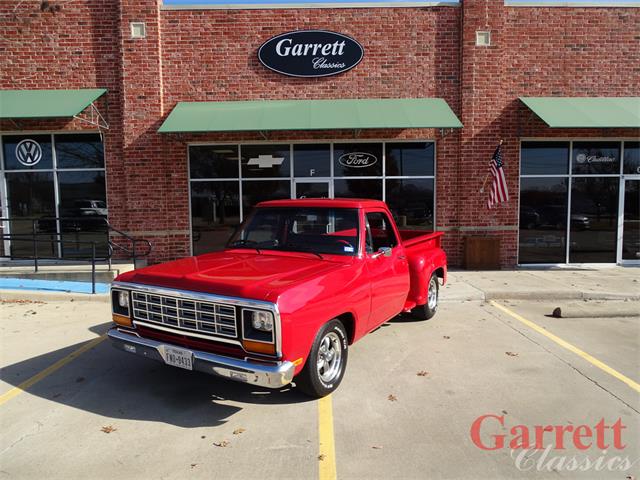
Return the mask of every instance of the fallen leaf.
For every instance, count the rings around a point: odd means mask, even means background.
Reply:
[[[447,335],[445,335],[444,334],[443,339],[450,339],[451,337]]]
[[[397,401],[397,397],[395,395],[391,394],[389,394],[387,398],[388,400],[393,402],[396,401]]]
[[[326,455],[324,454],[320,454],[319,456],[318,454],[318,459],[319,461],[323,461],[326,457]]]
[[[383,449],[383,446],[375,445],[371,446],[372,449]]]
[[[214,442],[213,445],[219,447],[227,447],[230,443],[230,442],[226,440],[222,440],[221,442]]]
[[[103,426],[101,429],[101,431],[108,434],[113,432],[117,430],[117,429],[110,425],[108,426]]]
[[[505,415],[509,413],[505,410],[502,410],[502,413]]]
[[[191,465],[190,463],[190,467],[193,469],[194,468],[199,464],[193,463]]]
[[[518,355],[518,353],[515,353],[513,352],[508,351],[504,353],[508,356],[515,357],[519,356]]]
[[[239,428],[233,431],[234,436],[235,435],[238,435],[246,431],[245,430],[244,428]]]
[[[202,434],[201,439],[205,439],[206,437],[207,436],[203,435]]]
[[[422,376],[423,377],[428,375],[429,373],[429,372],[422,370],[420,371],[418,371],[416,375],[418,376]]]

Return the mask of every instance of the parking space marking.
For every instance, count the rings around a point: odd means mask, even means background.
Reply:
[[[494,301],[490,301],[491,305],[539,333],[545,336],[559,345],[581,357],[593,365],[626,384],[634,390],[640,393],[640,385],[636,382],[587,353],[568,342],[557,336],[535,323],[525,318],[502,305]]]
[[[318,417],[319,439],[319,480],[336,480],[336,475],[335,449],[332,406],[332,400],[331,395],[321,398],[318,402]]]
[[[97,345],[106,339],[106,334],[102,334],[102,335],[85,343],[79,348],[38,373],[0,396],[0,406],[22,393],[32,386],[58,370],[71,361]]]

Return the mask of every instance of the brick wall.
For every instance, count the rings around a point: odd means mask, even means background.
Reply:
[[[359,138],[421,138],[437,140],[437,225],[448,232],[444,244],[453,266],[461,263],[464,238],[469,235],[497,236],[502,242],[501,265],[510,267],[516,263],[519,171],[518,147],[520,137],[583,137],[638,136],[639,130],[549,130],[516,99],[520,96],[555,95],[637,96],[640,77],[640,8],[543,8],[505,7],[502,0],[464,0],[462,7],[360,9],[212,10],[161,10],[159,0],[78,0],[73,2],[51,1],[63,7],[58,12],[40,11],[39,2],[0,2],[0,89],[109,88],[101,108],[107,112],[110,128],[105,137],[110,221],[117,227],[150,239],[154,246],[153,262],[188,255],[189,235],[187,142],[196,141],[245,141],[264,139],[254,133],[215,135],[158,135],[157,129],[177,101],[425,97],[444,97],[466,128],[443,136],[434,130],[364,131]],[[312,28],[333,30],[351,35],[365,47],[365,58],[357,68],[338,76],[315,79],[295,79],[276,74],[260,65],[255,52],[266,39],[286,31]],[[511,202],[490,212],[485,208],[487,193],[480,192],[492,151],[502,137]],[[1,131],[83,128],[78,123],[60,119],[43,122],[1,122]],[[353,138],[354,131],[270,133],[270,139],[288,140]],[[145,39],[130,39],[129,27],[131,21],[144,21],[148,32]],[[492,30],[492,47],[475,47],[475,30]]]

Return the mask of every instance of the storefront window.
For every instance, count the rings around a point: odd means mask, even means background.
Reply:
[[[573,142],[572,167],[572,172],[574,175],[581,174],[590,174],[594,175],[601,174],[619,174],[620,170],[620,142]]]
[[[31,257],[34,251],[34,247],[31,236],[34,230],[38,233],[38,253],[42,256],[54,256],[56,251],[55,244],[50,241],[56,238],[56,220],[38,220],[44,217],[55,217],[55,201],[53,177],[53,172],[6,172],[6,180],[10,221],[3,225],[12,234],[10,254],[17,258]]]
[[[249,181],[242,181],[243,214],[246,216],[257,203],[268,200],[283,199],[291,198],[290,181]]]
[[[402,143],[386,143],[385,148],[385,176],[434,176],[434,144],[431,142],[404,142]]]
[[[523,178],[521,182],[520,197],[519,257],[519,262],[524,264],[547,263],[564,263],[566,258],[567,215],[568,201],[568,180],[564,178]]]
[[[50,135],[4,135],[0,137],[4,155],[5,170],[4,175],[7,188],[9,221],[5,222],[3,231],[11,235],[11,258],[30,258],[36,253],[32,241],[20,236],[32,233],[34,219],[38,238],[37,253],[40,258],[90,258],[92,254],[91,242],[95,242],[97,257],[104,257],[108,252],[108,234],[106,224],[107,213],[103,148],[100,134],[65,134]],[[21,173],[15,170],[28,170]]]
[[[569,154],[570,146],[570,142],[523,142],[521,150],[521,175],[550,175],[555,174],[564,175],[568,174]]]
[[[399,228],[404,228],[408,227],[429,230],[433,230],[434,226],[434,217],[433,213],[434,201],[434,179],[428,179],[419,178],[415,179],[400,179],[386,180],[386,201],[393,214]]]
[[[608,141],[550,141],[522,142],[520,206],[519,263],[614,263],[618,260],[630,259],[624,255],[625,243],[618,245],[620,213],[624,227],[629,225],[628,218],[634,218],[633,208],[627,211],[626,192],[620,191],[621,177],[621,153],[624,149],[622,172],[629,175],[640,171],[640,142]],[[571,168],[568,173],[564,168],[568,155],[571,159]],[[619,212],[620,201],[626,206],[623,212]],[[624,253],[617,259],[617,253],[621,249]]]
[[[328,177],[331,175],[330,168],[331,157],[329,144],[297,144],[293,146],[295,162],[294,163],[294,177]]]
[[[208,178],[236,178],[238,175],[238,147],[234,145],[228,145],[208,146],[192,146],[189,148],[190,176],[193,179]]]
[[[223,248],[230,230],[221,228],[230,222],[219,220],[225,215],[214,210],[221,194],[214,190],[224,184],[229,190],[234,185],[232,194],[228,194],[227,198],[240,198],[237,204],[237,221],[242,221],[256,204],[265,200],[294,198],[367,198],[387,201],[394,216],[402,227],[433,230],[435,222],[434,204],[435,200],[435,143],[426,141],[398,142],[351,142],[317,143],[231,145],[194,145],[189,147],[191,187],[191,206],[193,250],[196,254]]]
[[[290,177],[290,145],[274,145],[266,144],[264,145],[241,145],[241,151],[242,173],[243,178],[265,178]]]
[[[339,177],[362,176],[382,176],[382,143],[357,143],[343,144],[334,144],[334,176]]]
[[[7,135],[2,137],[4,160],[4,168],[7,170],[44,170],[53,168],[51,141],[51,135],[45,135],[11,136]]]
[[[624,152],[623,173],[628,174],[640,175],[640,142],[625,142],[624,147]]]
[[[58,168],[104,168],[104,151],[100,135],[96,134],[82,134],[76,135],[71,134],[67,135],[59,135],[55,137],[55,144],[56,160]]]
[[[383,200],[382,189],[382,180],[372,179],[334,179],[334,198],[358,198]]]
[[[209,182],[191,182],[191,210],[193,241],[193,250],[196,255],[206,253],[217,247],[221,248],[230,237],[234,229],[240,222],[239,184],[234,181],[213,181]]]
[[[572,180],[570,230],[570,241],[569,262],[582,263],[608,262],[612,263],[616,261],[616,249],[619,195],[619,178],[607,177],[603,178],[576,178]]]

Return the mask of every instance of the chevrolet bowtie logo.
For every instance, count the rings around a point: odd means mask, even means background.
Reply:
[[[274,157],[271,155],[260,155],[256,158],[250,158],[247,164],[249,166],[258,166],[258,168],[270,168],[281,165],[284,161],[284,157]]]

